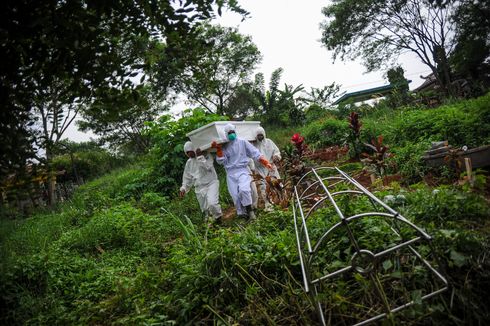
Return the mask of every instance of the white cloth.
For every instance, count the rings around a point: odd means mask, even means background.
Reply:
[[[243,215],[247,214],[245,207],[253,204],[252,203],[251,177],[248,166],[249,160],[250,158],[256,161],[261,157],[260,152],[252,145],[248,141],[238,138],[223,145],[223,156],[215,158],[219,164],[223,165],[227,173],[227,183],[229,192],[233,199],[236,210],[238,215]]]
[[[213,158],[210,153],[205,156],[201,155],[195,158],[189,158],[187,161],[184,169],[182,185],[180,190],[187,192],[194,186],[197,199],[199,203],[201,211],[216,218],[222,215],[222,211],[219,202],[219,183],[216,172],[213,165]]]

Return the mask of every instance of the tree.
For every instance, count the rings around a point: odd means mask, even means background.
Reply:
[[[79,127],[83,131],[90,129],[97,135],[101,136],[101,141],[109,144],[115,148],[130,144],[133,150],[137,153],[142,153],[146,152],[150,145],[149,138],[144,135],[145,122],[154,120],[158,114],[167,109],[155,96],[150,86],[141,86],[134,89],[118,89],[114,88],[106,92],[103,97],[98,98],[87,108],[82,113],[83,120],[78,122]]]
[[[226,112],[228,116],[238,120],[245,120],[247,116],[253,114],[259,106],[259,100],[254,96],[253,89],[253,83],[245,83],[240,85],[236,91],[229,100],[224,112]]]
[[[305,92],[306,94],[302,98],[302,100],[309,104],[315,104],[323,108],[328,107],[332,102],[333,98],[337,96],[340,90],[340,86],[334,82],[333,83],[322,88],[317,88],[311,87],[309,92]]]
[[[254,83],[253,88],[253,94],[258,101],[259,106],[256,109],[256,113],[260,115],[269,117],[272,121],[275,118],[272,116],[274,113],[276,104],[280,95],[279,88],[280,79],[283,72],[283,68],[278,68],[272,72],[271,77],[269,83],[269,88],[267,91],[265,88],[265,82],[264,75],[261,73],[256,74]]]
[[[305,118],[304,105],[301,97],[296,95],[304,91],[304,87],[301,85],[296,86],[285,84],[283,90],[280,90],[280,96],[277,107],[279,109],[277,113],[280,117],[280,121],[285,125],[298,125],[304,122]]]
[[[285,84],[283,91],[279,87],[280,81],[283,71],[281,67],[272,72],[269,83],[269,88],[265,89],[265,81],[262,73],[256,74],[254,84],[252,90],[252,95],[256,98],[255,105],[258,105],[255,110],[260,119],[269,124],[280,125],[296,124],[301,123],[304,119],[303,105],[302,98],[298,94],[304,90],[302,85],[296,86]]]
[[[203,52],[195,64],[187,67],[177,80],[175,88],[179,91],[187,95],[190,100],[195,102],[210,112],[221,115],[225,114],[232,115],[225,111],[231,98],[235,95],[240,86],[248,81],[251,74],[261,59],[260,53],[250,37],[241,35],[236,28],[223,27],[204,24],[197,29],[197,37],[209,45]]]
[[[390,69],[386,72],[386,76],[389,82],[393,87],[391,94],[387,96],[387,99],[391,106],[391,107],[395,108],[408,102],[409,97],[408,93],[409,89],[408,80],[404,76],[404,70],[401,66],[397,66]]]
[[[35,155],[31,143],[33,136],[28,129],[33,118],[32,111],[35,92],[51,87],[58,81],[68,76],[71,83],[67,86],[74,98],[88,97],[96,90],[113,87],[127,88],[134,86],[130,79],[153,64],[151,57],[146,55],[157,43],[164,42],[159,55],[165,59],[159,70],[160,75],[165,75],[165,86],[171,84],[174,77],[194,61],[195,30],[197,23],[213,17],[216,9],[219,14],[224,6],[245,16],[246,14],[235,1],[209,0],[178,1],[170,0],[147,0],[139,1],[121,0],[99,1],[95,0],[77,1],[48,0],[42,1],[15,0],[0,1],[0,45],[4,59],[0,64],[0,133],[1,145],[4,150],[0,157],[1,173],[5,174],[25,163],[26,159]]]
[[[456,34],[457,43],[454,52],[450,59],[450,63],[453,68],[456,75],[465,78],[471,82],[473,91],[478,95],[485,91],[490,85],[490,3],[487,1],[480,1],[466,0],[463,5],[459,6],[454,16],[457,25]]]
[[[322,43],[330,50],[334,50],[334,57],[354,59],[361,55],[369,72],[378,69],[384,64],[392,63],[392,58],[396,57],[403,51],[410,51],[416,54],[423,63],[429,67],[437,79],[443,90],[449,93],[451,78],[448,58],[454,49],[455,41],[454,36],[455,24],[453,16],[461,2],[451,1],[416,0],[337,0],[331,5],[323,8],[323,14],[330,20],[322,24]]]
[[[40,134],[36,139],[36,143],[40,148],[44,150],[44,157],[38,157],[39,160],[46,165],[48,173],[52,173],[51,164],[55,148],[63,136],[65,132],[77,116],[84,103],[78,99],[73,99],[69,88],[71,81],[69,77],[63,78],[52,79],[52,82],[44,88],[39,88],[35,89],[32,100],[33,110],[36,117],[36,128]],[[48,182],[48,199],[50,204],[54,204],[56,201],[55,195],[54,182]]]

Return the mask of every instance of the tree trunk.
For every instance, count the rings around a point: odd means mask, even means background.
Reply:
[[[46,163],[47,171],[48,193],[48,204],[51,206],[55,204],[56,204],[56,195],[55,190],[56,180],[56,176],[52,170],[51,163],[52,155],[51,150],[49,145],[47,146],[46,147]]]
[[[436,46],[434,52],[434,58],[436,65],[436,77],[440,85],[446,96],[455,96],[451,86],[451,73],[445,49],[440,46]]]

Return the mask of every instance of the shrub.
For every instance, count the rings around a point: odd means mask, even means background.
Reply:
[[[363,139],[378,134],[382,134],[386,137],[386,142],[394,146],[403,146],[409,143],[415,143],[423,141],[431,141],[448,140],[452,146],[459,146],[466,145],[470,148],[490,143],[490,93],[482,97],[475,99],[462,101],[432,109],[408,108],[404,108],[396,111],[390,115],[363,118],[364,128]]]
[[[443,226],[446,221],[471,221],[476,222],[484,219],[490,216],[490,208],[483,197],[473,193],[462,192],[456,189],[448,187],[442,187],[432,191],[426,188],[420,189],[408,195],[407,199],[409,206],[407,214],[413,217],[416,221],[420,221],[425,223],[432,222]]]
[[[424,153],[430,146],[430,142],[426,141],[424,141],[417,143],[408,143],[402,147],[392,147],[392,155],[387,160],[388,162],[387,166],[395,166],[396,169],[388,172],[397,172],[401,174],[405,183],[408,184],[419,182],[428,171],[428,167],[422,157]]]
[[[345,143],[349,130],[348,124],[347,120],[343,121],[338,120],[331,118],[326,118],[310,124],[310,125],[301,128],[302,133],[309,145],[310,145],[314,148],[326,147],[336,145],[341,145]]]
[[[183,151],[184,144],[187,140],[186,134],[191,131],[214,121],[227,120],[228,118],[222,116],[211,114],[207,114],[201,109],[196,109],[192,111],[184,111],[184,117],[174,121],[170,115],[164,115],[156,122],[150,123],[148,133],[152,139],[153,147],[150,154],[150,160],[151,172],[150,176],[151,184],[151,188],[166,195],[170,195],[177,188],[181,181],[183,169],[187,158]]]

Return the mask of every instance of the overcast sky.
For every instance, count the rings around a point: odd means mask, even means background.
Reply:
[[[349,92],[388,84],[383,77],[385,71],[365,74],[366,69],[358,62],[343,62],[338,60],[333,64],[332,53],[320,44],[321,34],[320,25],[325,19],[320,10],[330,3],[326,0],[239,0],[240,5],[250,13],[250,18],[241,23],[238,15],[226,12],[217,21],[220,25],[238,27],[242,34],[250,35],[263,55],[263,61],[258,71],[263,72],[267,83],[272,72],[279,67],[283,68],[282,82],[296,86],[302,84],[307,89],[314,87],[320,88],[334,82],[343,85],[342,90]],[[400,63],[405,70],[406,78],[412,80],[409,88],[413,89],[424,81],[418,77],[422,74],[427,75],[430,71],[415,56],[406,54],[400,59]]]
[[[263,60],[256,72],[262,72],[268,85],[272,71],[280,67],[284,69],[281,80],[281,89],[285,83],[296,86],[302,84],[307,91],[312,87],[320,88],[335,82],[342,85],[341,92],[351,92],[387,84],[383,71],[366,74],[365,69],[359,62],[343,62],[338,60],[333,64],[332,55],[320,42],[321,36],[320,25],[325,19],[320,10],[330,3],[326,0],[238,0],[241,6],[249,12],[251,17],[242,22],[240,16],[234,13],[226,12],[214,22],[224,26],[237,27],[242,34],[250,35],[262,54]],[[405,77],[412,81],[409,88],[414,89],[424,81],[419,76],[429,74],[429,69],[421,63],[414,55],[408,53],[399,59],[399,64],[405,69]],[[76,141],[85,141],[94,135],[79,133],[73,125],[65,136]],[[176,112],[181,110],[184,104],[180,103],[171,111]]]

